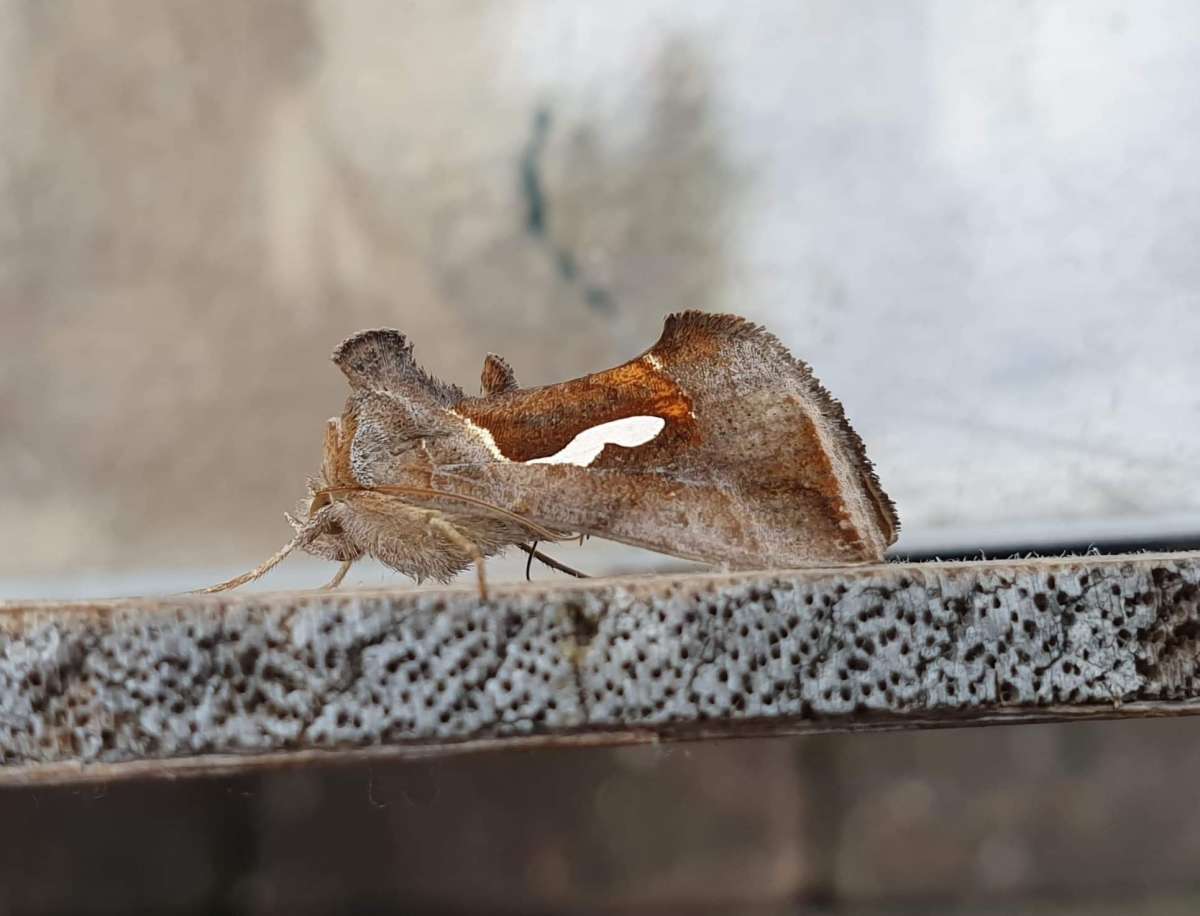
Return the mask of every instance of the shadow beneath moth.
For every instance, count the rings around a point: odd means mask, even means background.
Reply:
[[[466,397],[458,387],[432,378],[414,362],[411,343],[398,330],[367,330],[345,340],[332,355],[353,389],[341,417],[328,420],[320,477],[309,480],[309,497],[289,520],[296,534],[290,542],[257,569],[203,591],[222,591],[259,578],[296,548],[342,564],[330,587],[338,585],[354,561],[367,555],[417,580],[448,580],[474,562],[485,597],[484,559],[514,545],[531,552],[530,541],[555,541],[591,535],[727,568],[806,567],[879,562],[899,531],[897,515],[841,406],[771,333],[737,316],[687,312],[667,316],[661,337],[647,352],[615,368],[554,385],[521,389],[505,360],[491,353],[484,361],[481,397]]]

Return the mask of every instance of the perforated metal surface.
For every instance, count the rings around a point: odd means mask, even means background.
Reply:
[[[1200,560],[1195,553],[958,564],[893,565],[831,571],[601,580],[578,586],[500,590],[484,604],[471,592],[314,593],[150,599],[90,605],[10,606],[0,611],[0,779],[75,778],[93,770],[121,776],[121,764],[169,761],[187,768],[219,757],[222,766],[376,747],[425,750],[508,740],[629,740],[997,719],[1187,712],[1200,691]]]

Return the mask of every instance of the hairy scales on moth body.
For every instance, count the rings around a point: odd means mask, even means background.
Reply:
[[[368,555],[415,579],[451,577],[474,562],[484,594],[483,559],[508,547],[592,535],[714,565],[739,568],[821,566],[878,562],[899,531],[897,516],[841,406],[771,333],[737,316],[685,312],[668,316],[661,338],[645,353],[613,369],[543,388],[520,388],[508,363],[491,353],[484,361],[479,398],[430,376],[414,362],[410,342],[398,330],[366,330],[344,341],[332,355],[353,389],[342,415],[327,422],[322,468],[292,524],[294,539],[260,567],[205,591],[225,590],[260,577],[296,548],[343,564],[331,585],[337,585],[355,560]]]

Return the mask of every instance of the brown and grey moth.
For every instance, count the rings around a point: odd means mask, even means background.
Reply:
[[[554,385],[522,389],[507,362],[493,354],[485,359],[479,398],[430,376],[414,362],[411,343],[396,329],[367,330],[345,340],[332,355],[352,387],[345,410],[326,424],[323,463],[296,518],[287,516],[295,532],[291,541],[261,567],[207,590],[223,590],[260,577],[295,548],[342,564],[331,585],[337,585],[354,562],[367,555],[412,578],[446,580],[475,562],[483,591],[483,559],[512,546],[591,535],[727,568],[802,567],[877,562],[898,534],[897,516],[841,406],[771,333],[737,316],[685,312],[668,316],[660,339],[644,353],[618,367]]]

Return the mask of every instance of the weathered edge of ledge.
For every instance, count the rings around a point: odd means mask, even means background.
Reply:
[[[227,772],[330,760],[427,755],[498,748],[629,743],[683,739],[1200,713],[1200,553],[1191,552],[629,578],[497,589],[485,604],[471,590],[320,592],[150,598],[93,603],[0,605],[0,785]]]

